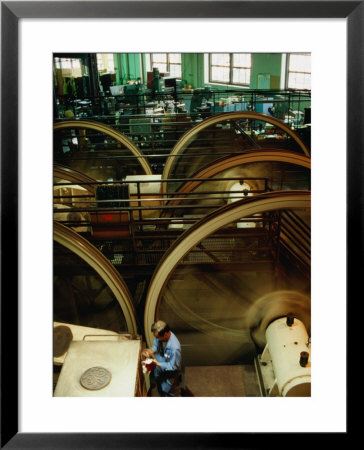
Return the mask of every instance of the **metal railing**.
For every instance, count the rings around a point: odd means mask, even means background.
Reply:
[[[133,97],[133,103],[124,102],[122,96],[107,96],[88,98],[77,98],[70,96],[58,97],[63,109],[71,109],[76,119],[96,121],[105,124],[126,135],[140,148],[147,151],[170,149],[186,131],[205,119],[212,116],[226,112],[243,111],[254,111],[266,114],[276,118],[294,129],[298,129],[303,124],[308,122],[304,112],[311,106],[311,91],[275,90],[232,90],[220,89],[218,90],[195,90],[197,94],[177,90],[177,99],[173,99],[169,93],[155,93],[153,99],[149,98],[145,93],[136,93]],[[58,113],[55,120],[60,121],[68,120]],[[90,104],[87,108],[78,106],[85,102]],[[204,102],[205,107],[199,106],[199,99]],[[174,109],[170,111],[167,106],[174,105]],[[178,105],[186,106],[182,110]]]
[[[284,255],[286,257],[299,268],[302,272],[306,274],[310,271],[311,265],[311,231],[310,227],[298,214],[293,211],[289,211],[285,210],[280,212],[279,223],[279,249],[280,255]]]
[[[246,191],[234,191],[232,198],[230,190],[210,189],[203,192],[166,193],[156,192],[143,193],[141,185],[146,182],[135,180],[131,182],[121,182],[126,185],[137,184],[136,195],[131,195],[127,198],[97,199],[97,192],[97,186],[105,186],[105,182],[92,183],[96,191],[96,195],[55,195],[54,200],[57,205],[53,215],[56,220],[82,234],[99,249],[115,266],[155,266],[177,237],[207,214],[229,203],[233,199],[246,198]],[[219,231],[207,241],[200,243],[182,263],[188,264],[193,263],[209,264],[224,263],[243,263],[249,260],[248,255],[255,261],[272,261],[275,256],[275,245],[277,228],[275,215],[266,215],[246,217],[239,223]],[[261,189],[250,190],[249,195],[257,195],[270,190],[268,178],[244,178],[244,180],[260,184]],[[182,181],[201,181],[207,183],[243,181],[238,177],[227,178],[202,179],[186,179]],[[174,180],[150,180],[151,183],[167,183]],[[60,183],[56,185],[66,187],[75,183]],[[82,182],[82,186],[90,186],[90,182]],[[111,186],[118,184],[114,182],[107,185]]]

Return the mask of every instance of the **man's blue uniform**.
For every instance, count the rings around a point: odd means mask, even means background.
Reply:
[[[152,349],[156,352],[156,359],[160,365],[154,368],[153,375],[157,385],[158,391],[161,396],[175,396],[179,395],[179,383],[181,372],[181,346],[179,341],[173,332],[170,332],[170,336],[164,347],[162,342],[155,338]]]

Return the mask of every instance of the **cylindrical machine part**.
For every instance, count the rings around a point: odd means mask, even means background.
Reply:
[[[287,314],[286,322],[288,326],[292,326],[294,322],[294,317],[293,313],[288,313],[290,314]]]
[[[305,352],[309,354],[309,349],[307,345],[309,337],[304,325],[297,317],[291,325],[287,325],[287,320],[283,317],[274,321],[266,328],[266,335],[267,345],[272,362],[273,367],[279,392],[281,396],[305,397],[311,395],[311,366],[309,356],[307,363],[303,368],[301,365],[301,353]]]
[[[309,353],[305,351],[302,351],[300,354],[300,365],[305,368],[308,363],[309,357]]]

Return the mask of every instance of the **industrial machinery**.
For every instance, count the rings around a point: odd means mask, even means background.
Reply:
[[[136,82],[134,83],[125,85],[124,88],[124,97],[126,102],[135,105],[139,103],[140,95],[141,94],[145,91],[145,86],[140,82]]]
[[[96,198],[98,201],[98,206],[102,208],[115,207],[124,208],[124,211],[117,210],[115,212],[111,210],[107,211],[91,213],[91,227],[93,236],[100,238],[116,238],[129,237],[130,233],[130,216],[126,208],[133,207],[134,209],[133,215],[134,219],[141,219],[150,218],[159,214],[159,210],[153,210],[149,207],[156,206],[160,206],[161,190],[161,175],[131,175],[126,177],[124,184],[111,184],[99,185],[96,190]]]
[[[196,89],[193,91],[193,95],[191,99],[190,110],[191,118],[195,120],[198,115],[205,117],[211,112],[211,108],[213,103],[209,101],[211,97],[211,90],[208,86],[203,88]]]
[[[259,347],[265,346],[262,352],[255,359],[255,366],[262,396],[274,397],[278,396],[287,397],[309,397],[311,393],[311,339],[309,334],[310,330],[310,302],[308,297],[294,291],[279,291],[266,295],[257,301],[248,313],[248,325],[250,329],[252,338]]]
[[[163,77],[160,76],[159,69],[157,68],[153,68],[153,78],[151,84],[151,88],[153,92],[162,92],[165,86],[165,83]]]
[[[207,119],[185,134],[170,153],[166,153],[163,174],[151,170],[147,153],[142,152],[132,141],[110,127],[85,121],[56,122],[55,131],[69,127],[91,131],[87,134],[75,133],[78,142],[87,137],[92,142],[94,131],[108,136],[102,152],[96,146],[75,156],[84,157],[84,165],[93,169],[82,182],[75,177],[73,166],[56,177],[69,182],[57,185],[57,202],[62,208],[55,207],[55,220],[65,219],[72,230],[55,223],[56,296],[54,320],[113,330],[117,335],[94,339],[92,331],[85,339],[71,339],[55,389],[56,396],[124,396],[143,395],[143,378],[138,357],[141,341],[121,338],[125,331],[131,335],[144,332],[147,345],[151,346],[149,331],[157,317],[163,317],[176,333],[181,342],[185,367],[211,366],[228,368],[255,364],[262,396],[309,396],[311,383],[310,354],[310,301],[306,294],[310,289],[310,152],[291,129],[277,119],[256,113],[233,112]],[[245,120],[258,121],[282,127],[288,144],[283,148],[277,147],[280,142],[266,138],[266,145],[239,125]],[[88,222],[74,223],[68,213],[87,211]],[[124,383],[128,391],[113,391],[114,382],[126,373],[129,379]],[[69,186],[87,186],[87,190],[60,197]],[[126,354],[136,363],[132,367],[119,365],[120,360],[126,361]],[[87,379],[102,379],[102,386],[95,382],[95,389],[89,389]],[[144,314],[144,326],[138,329],[136,323]],[[76,234],[75,225],[89,228]],[[113,173],[108,169],[115,161],[119,164]],[[69,157],[69,166],[79,159]],[[109,274],[113,274],[115,283],[111,286]],[[139,388],[133,391],[130,380]],[[132,167],[130,157],[138,162]],[[98,278],[87,266],[97,271]],[[127,149],[122,153],[119,149],[122,145]],[[233,394],[243,395],[244,389]],[[61,238],[67,233],[68,240]]]
[[[263,396],[306,397],[311,395],[311,362],[310,357],[311,343],[306,330],[303,324],[300,320],[295,318],[293,314],[289,314],[284,318],[280,318],[273,321],[267,328],[266,333],[267,343],[262,354],[256,358],[256,366],[259,376],[260,383]]]
[[[57,322],[54,326],[54,364],[59,367],[60,371],[55,384],[54,397],[135,397],[146,396],[145,382],[141,367],[140,356],[142,342],[140,337],[127,334],[121,334],[109,331]]]

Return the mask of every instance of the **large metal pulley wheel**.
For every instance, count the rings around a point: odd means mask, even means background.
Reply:
[[[247,313],[247,326],[250,331],[251,337],[255,344],[262,348],[265,346],[266,342],[265,332],[269,324],[281,317],[289,316],[301,320],[305,326],[308,333],[310,335],[311,315],[310,298],[300,292],[287,290],[273,292],[265,295],[257,300],[250,308]]]

